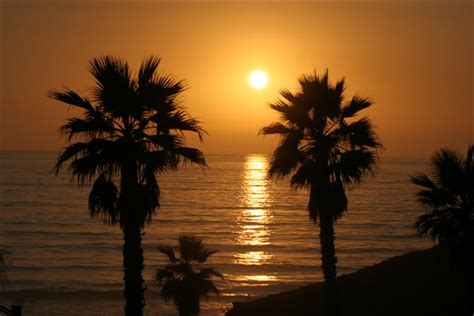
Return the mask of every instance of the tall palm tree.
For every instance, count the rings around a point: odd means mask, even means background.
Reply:
[[[142,272],[144,265],[141,243],[142,227],[151,221],[155,211],[159,206],[160,189],[157,180],[157,175],[177,168],[181,162],[191,162],[202,166],[206,165],[204,156],[198,149],[186,147],[183,131],[197,134],[201,140],[204,132],[196,119],[190,117],[179,102],[179,97],[185,88],[183,81],[177,81],[166,75],[160,75],[156,72],[161,59],[152,56],[143,61],[137,74],[133,76],[126,61],[108,56],[93,59],[90,63],[90,71],[95,80],[95,86],[90,100],[71,90],[56,91],[50,92],[50,97],[82,110],[82,115],[70,118],[60,129],[69,139],[69,145],[63,149],[56,161],[55,169],[58,173],[65,162],[70,161],[69,170],[80,185],[95,180],[90,192],[88,205],[91,216],[100,219],[107,224],[120,224],[124,240],[123,253],[125,314],[129,316],[139,316],[143,314],[144,294]]]
[[[320,243],[325,287],[325,297],[324,308],[326,315],[338,315],[336,280],[336,266],[334,222],[341,217],[347,209],[348,202],[344,186],[359,183],[365,174],[373,172],[377,159],[377,150],[381,145],[368,118],[353,119],[360,111],[372,105],[372,101],[356,95],[348,101],[344,101],[345,80],[340,80],[335,84],[329,83],[327,70],[323,76],[319,76],[315,73],[310,75],[304,75],[298,79],[299,86],[297,91],[282,90],[280,99],[269,106],[280,114],[280,122],[275,122],[260,131],[265,135],[275,134],[280,135],[280,142],[273,154],[268,173],[270,177],[281,177],[291,175],[291,185],[294,189],[309,188],[309,199],[308,208],[310,219],[319,224],[320,230]]]
[[[200,265],[205,263],[210,256],[218,251],[206,249],[201,238],[191,235],[180,235],[178,249],[180,256],[176,257],[174,250],[168,246],[162,246],[158,247],[159,251],[167,256],[171,263],[167,265],[162,269],[159,269],[156,275],[156,279],[158,283],[162,288],[161,297],[166,300],[173,299],[174,303],[178,309],[180,316],[192,316],[199,315],[200,311],[200,299],[203,297],[208,298],[211,293],[219,294],[219,291],[212,280],[212,277],[224,278],[221,274],[212,268],[204,268]]]
[[[412,183],[420,187],[417,194],[419,202],[428,212],[418,217],[414,225],[420,235],[428,236],[442,244],[448,245],[456,256],[467,255],[472,258],[474,254],[474,165],[473,160],[474,146],[470,145],[465,159],[453,150],[443,149],[433,155],[431,164],[432,168],[430,175],[422,173],[411,177]]]

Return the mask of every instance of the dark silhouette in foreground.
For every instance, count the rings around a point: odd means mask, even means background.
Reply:
[[[428,236],[437,241],[450,247],[455,255],[464,256],[472,256],[474,251],[474,165],[473,158],[474,146],[469,146],[466,158],[462,158],[454,151],[447,149],[442,149],[432,157],[432,169],[429,175],[423,173],[412,177],[411,182],[420,187],[417,196],[420,203],[428,212],[420,216],[414,225],[420,235]]]
[[[123,234],[124,242],[123,253],[125,312],[126,316],[141,316],[145,304],[142,272],[144,267],[143,252],[141,245],[143,226],[150,222],[155,211],[159,206],[160,191],[157,180],[158,175],[169,170],[175,170],[181,162],[189,162],[206,166],[204,156],[199,150],[185,146],[183,132],[192,132],[202,138],[203,131],[196,119],[190,118],[179,102],[179,96],[185,88],[183,81],[176,81],[168,76],[156,74],[160,59],[153,56],[144,60],[137,75],[133,77],[127,62],[108,56],[93,59],[90,63],[90,71],[96,82],[91,101],[71,90],[57,91],[51,92],[50,97],[82,110],[82,115],[70,118],[66,124],[61,127],[61,131],[74,141],[64,148],[57,159],[55,168],[58,173],[65,162],[70,161],[69,170],[80,185],[95,179],[89,197],[90,216],[103,220],[106,224],[120,224]]]
[[[172,300],[178,309],[180,316],[190,316],[199,315],[200,311],[200,298],[208,298],[211,293],[220,294],[211,277],[216,277],[223,278],[223,276],[212,268],[206,267],[202,267],[201,264],[205,263],[210,256],[217,252],[216,251],[207,249],[203,243],[202,239],[191,235],[180,235],[178,249],[180,256],[176,257],[174,250],[168,246],[157,247],[159,251],[167,256],[171,263],[159,270],[156,275],[156,280],[162,288],[161,293],[161,297],[166,300]]]
[[[0,248],[0,287],[4,287],[8,282],[7,270],[11,267],[11,262],[8,257],[8,251]],[[0,304],[0,314],[2,313],[7,316],[22,316],[22,305],[12,305],[9,307]]]
[[[469,301],[473,299],[464,288],[464,276],[451,259],[449,249],[442,246],[437,246],[426,250],[416,251],[388,259],[382,262],[355,272],[338,277],[338,287],[340,291],[339,304],[341,316],[465,316],[472,315],[469,311]],[[323,302],[323,283],[317,283],[286,292],[267,296],[251,302],[234,303],[234,308],[226,315],[231,316],[317,316],[324,315],[322,308]]]
[[[10,316],[21,316],[22,314],[22,306],[18,305],[11,305],[10,308],[6,307],[7,306],[0,305],[0,313],[3,313],[3,315]]]
[[[0,286],[3,287],[7,284],[8,280],[8,277],[7,272],[10,267],[11,264],[9,259],[8,258],[8,252],[4,249],[0,249]]]
[[[273,155],[268,174],[273,177],[281,177],[291,175],[291,184],[294,189],[309,188],[309,200],[308,209],[310,217],[315,223],[319,221],[322,268],[324,274],[326,299],[324,300],[326,315],[338,315],[337,301],[335,240],[334,223],[347,210],[348,202],[344,186],[359,183],[365,174],[372,173],[377,160],[377,149],[381,147],[369,118],[353,119],[358,113],[372,105],[370,100],[356,95],[349,101],[342,100],[345,88],[344,79],[334,84],[330,83],[327,71],[322,77],[315,74],[302,76],[299,80],[299,88],[295,93],[285,90],[280,91],[282,98],[269,106],[280,114],[281,123],[276,122],[262,129],[261,133],[266,135],[275,134],[280,135],[280,142]]]
[[[474,229],[474,164],[473,160],[474,146],[469,145],[465,159],[454,151],[447,149],[442,149],[434,154],[431,163],[431,171],[429,175],[423,173],[411,177],[412,183],[420,187],[417,196],[419,202],[428,212],[418,217],[414,226],[421,236],[428,236],[442,245],[448,246],[454,259],[464,271],[468,282],[468,287],[471,294],[471,314],[474,313]]]

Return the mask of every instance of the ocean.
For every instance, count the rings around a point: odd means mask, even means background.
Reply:
[[[208,247],[219,251],[209,259],[209,264],[225,276],[225,280],[216,282],[222,292],[220,296],[203,303],[203,315],[223,315],[232,302],[292,289],[305,284],[322,280],[317,226],[310,220],[306,208],[308,196],[306,191],[291,191],[288,179],[270,180],[265,176],[270,157],[263,155],[207,155],[209,168],[203,169],[189,166],[159,177],[162,192],[161,207],[157,212],[151,225],[145,228],[143,239],[145,262],[144,278],[150,291],[159,289],[153,281],[157,269],[167,263],[165,257],[155,248],[159,245],[176,245],[179,234],[190,233],[201,236]],[[89,217],[87,209],[88,185],[80,189],[65,170],[57,177],[51,171],[57,154],[53,152],[0,152],[0,248],[7,249],[12,266],[8,273],[9,282],[0,293],[0,305],[2,291],[32,290],[28,293],[65,293],[73,291],[85,295],[89,292],[119,292],[122,288],[122,237],[119,227],[107,226]],[[376,174],[366,178],[362,184],[349,190],[349,211],[335,226],[339,276],[397,255],[431,246],[432,242],[416,236],[412,224],[423,211],[414,198],[416,187],[409,182],[409,175],[429,170],[428,160],[381,158]],[[24,297],[16,300],[25,304],[25,315],[120,315],[122,311],[121,303],[88,302],[85,306],[79,299],[60,303],[31,301]],[[147,299],[146,315],[176,315],[172,303],[163,303],[158,294]]]

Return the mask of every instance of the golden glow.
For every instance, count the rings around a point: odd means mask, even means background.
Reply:
[[[244,276],[239,276],[234,279],[238,281],[242,282],[242,285],[259,286],[268,286],[269,282],[273,282],[278,281],[278,277],[275,275],[242,275]],[[255,281],[259,282],[258,284],[252,283],[245,283],[245,281],[251,281],[255,282]],[[260,283],[262,282],[268,282],[266,283]]]
[[[255,70],[250,73],[249,80],[248,80],[251,87],[252,87],[259,90],[264,88],[267,86],[268,82],[268,78],[267,74],[264,71],[260,70]]]
[[[244,190],[241,199],[241,204],[243,208],[237,219],[237,223],[240,229],[236,240],[239,245],[252,246],[263,246],[271,244],[270,239],[270,230],[268,226],[272,220],[272,216],[268,208],[270,201],[270,196],[268,192],[268,181],[266,176],[268,165],[266,157],[262,156],[248,156],[245,165],[243,185]],[[235,263],[246,265],[260,265],[265,263],[271,259],[272,255],[262,251],[249,251],[249,252],[237,254],[234,260]]]
[[[263,251],[250,251],[250,252],[239,254],[237,254],[235,259],[234,262],[238,264],[247,265],[260,265],[265,263],[270,260],[273,256],[270,254],[266,253]]]

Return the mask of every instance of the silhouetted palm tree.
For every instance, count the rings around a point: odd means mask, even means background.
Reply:
[[[411,178],[412,183],[420,187],[417,194],[418,200],[429,212],[420,216],[414,225],[420,235],[428,236],[442,244],[446,244],[458,255],[468,255],[473,256],[474,248],[474,165],[473,160],[474,146],[470,145],[465,159],[454,151],[447,149],[442,149],[432,157],[432,169],[430,175],[424,174],[419,174]]]
[[[176,257],[174,250],[168,246],[157,247],[159,251],[167,256],[171,263],[163,268],[158,270],[156,277],[157,282],[162,288],[161,297],[166,300],[172,299],[179,311],[180,316],[191,316],[198,315],[200,311],[200,299],[203,297],[208,298],[210,293],[219,294],[219,291],[211,279],[213,276],[223,278],[223,276],[212,268],[207,268],[201,267],[201,264],[206,262],[208,258],[217,251],[207,249],[204,245],[202,239],[195,236],[181,235],[179,238],[179,244],[178,248],[180,256]]]
[[[199,150],[185,146],[183,132],[187,131],[195,133],[202,139],[203,130],[197,120],[189,117],[179,102],[178,97],[185,87],[182,81],[176,81],[169,76],[156,74],[160,59],[156,57],[151,57],[144,60],[136,77],[132,75],[126,62],[109,56],[93,59],[90,63],[90,71],[96,81],[91,101],[70,90],[51,92],[50,97],[83,110],[82,116],[70,118],[60,129],[72,140],[78,140],[62,150],[57,160],[55,168],[57,173],[66,161],[70,161],[69,170],[81,185],[88,181],[95,179],[89,197],[90,216],[101,219],[107,224],[120,224],[124,236],[123,260],[125,289],[124,296],[126,300],[125,311],[126,315],[140,316],[145,305],[142,272],[144,265],[141,244],[142,229],[145,223],[150,222],[155,209],[159,207],[160,192],[156,176],[166,171],[176,169],[181,162],[190,162],[205,166],[204,155]]]
[[[345,191],[345,185],[359,183],[363,175],[372,172],[377,160],[377,149],[381,146],[368,118],[353,119],[358,112],[372,105],[371,101],[357,95],[347,102],[342,99],[345,88],[344,79],[332,85],[328,79],[328,71],[322,77],[315,74],[302,76],[299,80],[299,88],[295,93],[285,90],[280,91],[282,98],[269,106],[280,114],[281,123],[276,122],[262,129],[261,134],[280,134],[280,142],[273,154],[269,170],[269,177],[283,177],[291,174],[291,184],[294,189],[309,188],[309,201],[308,208],[310,217],[315,223],[319,221],[320,231],[320,241],[326,298],[324,308],[327,315],[338,315],[336,280],[336,267],[334,222],[341,217],[347,209],[348,202]]]

